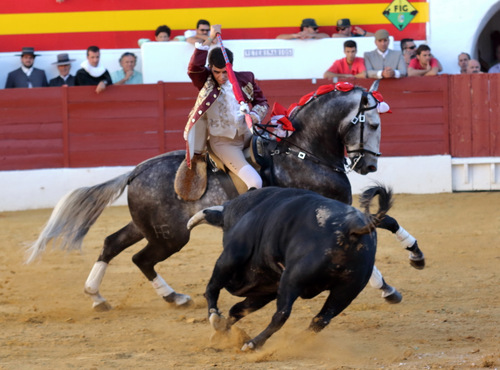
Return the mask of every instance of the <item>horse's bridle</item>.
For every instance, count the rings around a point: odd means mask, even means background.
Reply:
[[[345,173],[347,171],[331,165],[307,150],[302,148],[296,144],[291,142],[285,137],[279,137],[267,128],[277,126],[269,124],[254,124],[254,135],[257,135],[266,140],[271,140],[263,136],[264,132],[281,140],[281,143],[288,145],[284,151],[280,151],[277,147],[271,154],[271,156],[282,154],[296,154],[298,158],[302,160],[307,159],[312,161],[317,164],[321,164],[330,168],[337,172],[341,172]],[[369,93],[363,90],[357,114],[350,122],[350,124],[343,133],[342,137],[345,137],[352,127],[359,123],[361,124],[360,129],[360,144],[358,149],[351,150],[347,150],[347,153],[359,152],[359,155],[354,158],[354,160],[349,167],[349,172],[353,170],[365,153],[368,153],[378,157],[382,154],[380,152],[376,153],[370,150],[364,148],[363,138],[364,130],[364,125],[366,120],[364,112],[377,108],[378,100],[374,97],[377,103],[373,106],[367,107],[363,107],[363,98],[367,98]],[[298,151],[291,148],[292,147],[296,147]],[[316,99],[315,95],[311,100]],[[261,131],[256,130],[256,128],[260,129]]]
[[[363,90],[357,114],[351,119],[350,124],[344,132],[343,131],[342,137],[345,137],[352,127],[353,127],[359,123],[360,125],[360,136],[359,147],[358,149],[348,150],[346,145],[346,153],[360,153],[353,160],[348,171],[352,171],[363,157],[364,157],[365,153],[371,154],[375,156],[381,156],[381,152],[375,152],[364,148],[363,135],[364,137],[364,128],[366,120],[365,112],[372,110],[377,108],[378,102],[375,97],[376,104],[372,106],[366,107],[363,106],[363,98],[368,98],[368,92],[364,91]]]

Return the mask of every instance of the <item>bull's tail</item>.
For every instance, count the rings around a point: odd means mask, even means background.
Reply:
[[[202,210],[198,212],[193,216],[189,220],[187,224],[187,229],[189,230],[193,229],[197,225],[206,223],[214,226],[223,227],[224,224],[223,219],[223,214],[224,206],[214,206]]]
[[[363,210],[368,219],[368,223],[364,227],[354,233],[358,234],[363,234],[371,232],[379,225],[389,210],[392,206],[392,191],[391,189],[381,185],[377,185],[367,189],[361,194],[360,199],[360,206]],[[376,214],[370,214],[370,205],[372,201],[378,194],[379,201],[379,208]]]
[[[83,239],[90,228],[101,214],[106,206],[114,202],[123,192],[127,185],[130,172],[103,183],[90,187],[79,188],[73,191],[62,198],[55,207],[46,225],[38,238],[28,250],[27,255],[26,263],[31,263],[46,249],[46,245],[52,240],[64,250],[81,249]]]

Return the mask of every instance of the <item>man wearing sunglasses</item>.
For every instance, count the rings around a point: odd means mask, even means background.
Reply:
[[[185,31],[184,35],[187,42],[191,43],[193,46],[197,42],[202,43],[209,38],[210,24],[207,20],[201,19],[197,23],[196,30],[189,30]],[[211,42],[214,44],[218,41],[216,39]]]
[[[303,40],[318,39],[328,38],[330,36],[325,33],[319,33],[319,27],[314,19],[310,18],[305,18],[307,19],[303,19],[300,28],[300,32],[291,34],[282,34],[277,36],[277,39],[283,39],[288,40],[299,39]]]
[[[360,27],[359,26],[351,27],[350,19],[338,19],[336,28],[338,32],[331,35],[335,38],[338,37],[349,37],[370,36],[374,36],[374,33],[368,32]]]
[[[412,59],[416,57],[416,45],[413,39],[409,38],[405,38],[400,41],[401,50],[407,67]]]

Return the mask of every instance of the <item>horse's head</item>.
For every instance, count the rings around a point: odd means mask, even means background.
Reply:
[[[361,89],[352,90],[352,108],[350,113],[343,119],[339,127],[348,156],[351,162],[351,169],[363,175],[377,170],[377,165],[378,161],[381,136],[381,123],[377,107],[379,101],[372,95],[378,86],[378,80],[376,80],[368,92]]]

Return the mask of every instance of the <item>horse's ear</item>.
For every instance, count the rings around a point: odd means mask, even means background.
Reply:
[[[369,92],[375,91],[378,90],[380,80],[378,79],[374,81],[371,86],[369,90]]]

